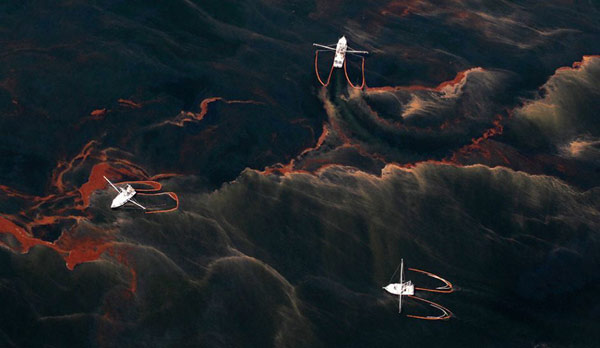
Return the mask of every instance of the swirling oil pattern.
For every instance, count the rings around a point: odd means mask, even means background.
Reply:
[[[465,0],[285,1],[178,0],[4,1],[0,5],[0,347],[595,347],[600,343],[600,121],[600,3],[592,0],[504,1]],[[400,316],[397,298],[381,290],[403,258],[409,268],[428,272],[407,272],[418,290],[444,286],[430,272],[452,284],[452,292],[416,291],[417,299],[405,298]],[[344,34],[352,48],[371,52],[364,60],[348,54],[343,69],[332,69],[333,54],[321,51],[317,58],[311,43],[333,44]],[[102,177],[117,183],[131,183],[147,211],[127,206],[109,209],[115,193]],[[416,320],[441,315],[446,321]]]

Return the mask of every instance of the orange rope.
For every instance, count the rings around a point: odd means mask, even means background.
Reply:
[[[365,84],[365,61],[364,57],[361,57],[362,61],[362,84],[358,87],[352,84],[352,83],[347,72],[347,64],[346,66],[347,59],[344,59],[344,71],[347,82],[349,83],[351,87],[360,89],[364,88]]]
[[[147,192],[155,192],[161,189],[163,187],[159,182],[147,180],[140,181],[125,181],[117,183],[117,185],[130,184],[137,184],[146,185],[151,188],[144,188],[136,189],[137,195],[144,196],[150,196],[167,195],[176,202],[175,207],[167,209],[159,210],[148,210],[144,212],[148,214],[162,213],[174,211],[178,209],[179,204],[179,200],[177,195],[173,192],[169,192],[149,193]]]
[[[433,278],[440,280],[446,284],[446,286],[450,289],[435,289],[421,288],[415,287],[415,291],[416,290],[441,293],[451,293],[455,290],[453,290],[453,285],[448,281],[436,275],[429,272],[417,269],[412,268],[408,268],[409,271],[412,271],[420,273],[425,274]]]
[[[452,317],[452,313],[446,308],[438,304],[428,300],[418,297],[410,295],[408,295],[408,297],[414,299],[425,302],[431,306],[440,310],[445,313],[444,314],[444,315],[436,317],[427,316],[407,315],[407,317],[418,319],[429,320],[447,320]]]
[[[323,82],[319,74],[318,67],[318,55],[319,51],[317,49],[315,52],[315,72],[318,80],[321,84],[322,86],[326,87],[329,85],[330,81],[334,69],[333,62],[332,64],[330,72],[326,83]]]
[[[137,184],[149,186],[151,188],[141,188],[135,190],[138,192],[152,192],[160,190],[162,186],[159,182],[153,181],[149,181],[141,180],[139,181],[125,181],[117,183],[118,185],[133,184]]]

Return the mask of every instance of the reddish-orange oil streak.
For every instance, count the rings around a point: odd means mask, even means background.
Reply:
[[[456,151],[449,157],[438,160],[432,159],[408,163],[397,163],[386,160],[384,156],[376,153],[370,153],[366,151],[359,145],[354,143],[348,138],[334,119],[330,119],[330,126],[341,139],[343,143],[342,147],[354,147],[363,155],[382,161],[387,164],[406,169],[414,168],[417,164],[424,163],[430,163],[460,166],[462,165],[459,159],[459,155],[465,155],[478,150],[485,158],[491,158],[491,152],[482,145],[484,141],[492,137],[502,134],[504,127],[503,122],[505,121],[503,116],[498,114],[493,122],[493,127],[485,130],[480,137],[471,139],[471,144],[464,146]],[[454,79],[442,82],[437,87],[429,87],[420,85],[402,86],[366,87],[366,93],[384,93],[403,90],[419,90],[439,92],[443,91],[447,87],[453,87],[464,82],[470,72],[474,70],[484,70],[481,68],[472,68],[467,70],[458,72]],[[294,173],[302,173],[315,174],[328,167],[335,166],[335,163],[324,164],[324,165],[311,172],[304,170],[295,168],[295,161],[293,158],[288,164],[268,167],[260,173],[265,175],[277,173],[283,175]],[[411,130],[411,128],[401,124],[395,124],[380,117],[372,108],[371,111],[376,119],[389,126]],[[324,83],[319,76],[317,66],[318,51],[316,51],[315,60],[315,71],[320,82],[324,87],[330,82]],[[508,158],[499,151],[493,152],[500,156],[505,163],[509,164]],[[574,67],[579,67],[587,61],[591,56],[585,56],[582,63],[574,63]],[[313,148],[308,148],[302,151],[301,156],[302,156],[318,148],[317,146]],[[449,127],[451,123],[447,121],[440,126],[440,130]],[[508,120],[512,115],[512,111],[508,110]]]
[[[171,177],[176,174],[160,174],[150,178],[142,168],[125,159],[112,158],[106,150],[99,151],[95,150],[96,141],[89,141],[80,152],[69,161],[59,163],[51,178],[51,186],[57,192],[46,196],[36,196],[21,193],[9,187],[0,185],[0,190],[8,196],[34,203],[17,214],[10,215],[6,214],[0,215],[0,234],[11,235],[18,244],[5,239],[0,244],[17,252],[26,253],[34,246],[41,245],[56,251],[65,261],[67,269],[72,270],[77,264],[97,260],[103,253],[107,252],[130,268],[132,275],[131,291],[135,291],[135,271],[129,262],[124,262],[127,258],[123,243],[115,242],[115,232],[99,230],[91,236],[80,237],[72,233],[79,222],[91,218],[91,214],[87,209],[90,203],[90,198],[94,191],[105,188],[107,184],[103,177],[135,177],[143,180],[127,182],[150,186],[139,190],[141,195],[167,195],[176,202],[175,207],[162,210],[147,211],[150,213],[157,213],[178,210],[179,202],[177,195],[173,192],[151,193],[161,189],[162,185],[154,180]],[[81,166],[84,161],[92,159],[99,162],[92,167],[87,181],[78,188],[69,188],[71,185],[64,182],[64,175]],[[50,242],[34,236],[33,229],[39,226],[46,226],[65,221],[73,221],[71,228],[65,229],[56,241]],[[44,212],[50,212],[54,215],[45,215]]]
[[[174,120],[167,120],[162,122],[157,125],[160,126],[168,124],[174,125],[179,127],[183,127],[186,123],[191,122],[197,122],[202,121],[207,114],[209,105],[218,101],[222,102],[226,104],[251,104],[260,105],[264,103],[252,100],[228,100],[221,97],[211,97],[205,99],[201,101],[200,106],[200,112],[196,113],[188,111],[181,111]]]

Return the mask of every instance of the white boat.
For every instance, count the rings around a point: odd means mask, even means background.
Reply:
[[[418,319],[431,320],[446,320],[452,317],[452,313],[446,308],[441,305],[417,296],[415,296],[415,290],[439,293],[450,293],[454,291],[452,284],[448,281],[432,273],[412,268],[407,269],[411,271],[424,274],[432,278],[442,281],[445,285],[434,288],[425,288],[417,287],[410,281],[404,281],[404,263],[402,258],[400,266],[399,267],[400,273],[399,283],[391,283],[384,287],[383,288],[389,293],[398,296],[399,302],[399,313],[402,313],[402,297],[407,296],[411,299],[423,302],[440,311],[442,313],[437,316],[425,316],[408,314],[407,317]],[[392,277],[393,277],[398,270],[397,268]]]
[[[313,46],[321,48],[326,50],[335,51],[335,54],[333,66],[335,68],[342,68],[345,60],[346,53],[357,54],[366,54],[370,53],[366,51],[361,51],[355,50],[349,47],[347,43],[347,39],[343,35],[338,41],[336,45],[324,45],[313,43]]]
[[[137,202],[133,198],[137,193],[132,186],[128,184],[124,188],[120,188],[114,185],[109,179],[104,176],[104,179],[119,193],[113,200],[111,204],[111,208],[117,208],[122,206],[129,202],[139,207],[144,210],[146,210],[146,208]]]
[[[411,281],[404,282],[404,269],[403,260],[402,258],[400,268],[400,274],[399,283],[391,283],[382,288],[391,294],[399,296],[399,313],[401,313],[402,307],[402,296],[410,296],[414,295],[415,288]]]

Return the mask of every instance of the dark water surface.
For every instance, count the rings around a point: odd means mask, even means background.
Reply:
[[[0,4],[0,346],[13,347],[184,347],[397,347],[401,346],[600,347],[600,121],[600,5],[595,1],[415,1],[121,1],[5,1]],[[448,321],[420,321],[397,314],[397,299],[381,290],[403,257],[409,267],[428,270],[450,280],[457,290],[451,294],[420,293],[421,297],[444,305],[455,315]],[[344,33],[353,48],[370,50],[366,63],[366,88],[349,88],[343,70],[334,70],[329,87],[322,87],[315,78],[313,42],[333,44]],[[168,194],[137,197],[156,215],[132,208],[109,210],[114,193],[104,184],[103,174],[116,181],[157,181]],[[405,314],[435,315],[431,308],[407,299]],[[360,82],[360,59],[348,56],[348,73],[353,83]],[[321,76],[328,76],[332,54],[322,53],[317,63]],[[417,285],[436,286],[432,281],[410,273]]]

